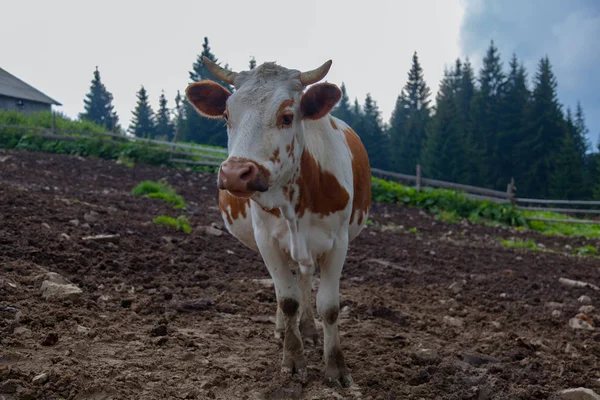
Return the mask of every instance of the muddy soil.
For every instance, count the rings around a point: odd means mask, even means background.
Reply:
[[[221,226],[214,175],[138,165],[132,168],[104,160],[19,151],[0,151],[0,399],[527,399],[550,399],[560,389],[582,386],[600,391],[600,334],[593,324],[600,319],[600,313],[589,306],[580,315],[580,296],[590,296],[592,306],[600,306],[600,292],[590,288],[569,288],[558,281],[562,277],[600,285],[600,259],[571,256],[566,249],[586,245],[600,246],[598,240],[551,237],[477,225],[444,223],[416,209],[375,203],[371,225],[352,243],[341,283],[341,341],[355,384],[347,390],[327,384],[322,377],[322,347],[307,344],[308,383],[280,379],[281,344],[274,337],[275,296],[262,260],[227,233],[215,237],[202,228],[210,225]],[[131,196],[130,190],[143,179],[167,179],[189,203],[188,211],[176,210],[159,200]],[[83,291],[58,300],[42,297],[42,282],[50,277],[68,280]],[[157,215],[177,216],[186,213],[194,232],[188,234],[151,223]],[[502,247],[500,238],[534,239],[551,253]],[[83,240],[95,235],[120,235],[112,240]],[[580,325],[590,329],[573,329],[569,321],[579,314]]]

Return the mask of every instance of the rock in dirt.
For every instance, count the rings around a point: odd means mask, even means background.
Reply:
[[[600,396],[590,389],[580,387],[578,388],[573,388],[564,390],[559,393],[560,399],[565,400],[600,400]]]
[[[274,284],[272,279],[267,278],[265,279],[252,279],[251,281],[260,285],[268,289],[270,289],[274,288]]]
[[[25,327],[18,327],[14,329],[13,334],[20,337],[24,338],[28,338],[32,336],[32,331],[29,329]]]
[[[560,310],[553,310],[552,313],[552,317],[557,318],[561,317],[562,313]]]
[[[32,383],[37,384],[41,384],[45,383],[48,379],[49,377],[47,373],[42,373],[36,376],[32,379]]]
[[[453,326],[456,327],[461,327],[464,325],[464,321],[462,319],[454,317],[448,316],[444,316],[443,318],[443,322],[447,325]]]
[[[466,280],[460,280],[462,281],[453,282],[448,288],[452,293],[456,294],[460,293],[463,289],[465,284],[466,284]]]
[[[593,325],[593,321],[588,317],[584,315],[580,314],[579,314],[575,317],[570,319],[569,322],[569,326],[574,329],[589,330],[595,330],[595,327]]]
[[[212,226],[202,226],[197,229],[200,234],[205,234],[210,236],[214,236],[218,237],[223,235],[223,231]]]
[[[82,240],[86,241],[107,242],[118,243],[120,239],[120,235],[118,234],[103,234],[105,235],[101,235],[87,236],[83,237]]]
[[[99,214],[97,212],[92,210],[88,213],[85,213],[84,216],[84,220],[89,223],[93,223],[97,221],[98,221],[99,217],[98,218]]]
[[[190,313],[191,312],[204,311],[209,309],[213,307],[215,303],[210,299],[200,299],[196,300],[186,301],[175,303],[175,309],[180,312]]]
[[[590,305],[591,303],[592,302],[590,297],[585,295],[583,295],[578,298],[578,302],[584,305]]]
[[[82,290],[74,284],[59,284],[54,282],[50,280],[45,280],[42,282],[41,289],[42,295],[45,300],[54,300],[75,299],[80,297],[82,293]]]
[[[600,291],[600,287],[597,286],[593,284],[587,283],[589,282],[578,281],[565,278],[559,278],[559,283],[569,287],[582,288],[590,288],[596,291]]]
[[[588,314],[590,314],[594,312],[595,311],[595,307],[592,305],[583,305],[578,309],[579,313]]]

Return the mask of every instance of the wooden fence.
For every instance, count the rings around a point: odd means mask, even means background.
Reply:
[[[556,200],[522,198],[516,197],[516,190],[514,178],[507,185],[507,191],[502,191],[443,181],[423,177],[421,167],[416,165],[416,175],[411,175],[371,168],[372,175],[386,179],[397,181],[406,185],[413,185],[419,190],[425,187],[434,187],[460,191],[464,192],[467,196],[474,199],[487,200],[499,203],[510,203],[520,210],[531,211],[544,211],[585,216],[595,216],[600,215],[600,201]],[[199,145],[191,145],[176,143],[177,133],[173,142],[105,132],[101,133],[78,132],[58,130],[54,123],[52,128],[11,125],[0,125],[0,129],[13,129],[26,131],[31,135],[56,140],[75,141],[81,138],[88,138],[96,136],[165,146],[164,150],[170,153],[169,161],[175,163],[210,166],[218,166],[227,156],[227,150]],[[593,224],[600,224],[600,220],[584,219],[559,219],[528,217],[527,220],[564,223]],[[586,206],[590,208],[571,208],[574,206]],[[192,158],[173,158],[173,156],[186,157]],[[195,150],[196,152],[186,151],[182,150]],[[562,207],[547,207],[557,205]]]

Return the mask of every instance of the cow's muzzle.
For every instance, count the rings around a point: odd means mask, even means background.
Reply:
[[[226,190],[235,196],[240,197],[250,197],[256,192],[264,192],[268,190],[269,186],[269,171],[264,167],[253,161],[239,158],[234,158],[227,160],[221,164],[218,176],[218,185],[219,189]]]

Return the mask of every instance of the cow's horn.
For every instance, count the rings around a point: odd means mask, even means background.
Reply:
[[[309,71],[301,72],[300,76],[300,80],[303,86],[306,86],[319,81],[325,77],[329,70],[333,60],[329,60],[316,69]]]
[[[203,61],[207,68],[213,75],[222,81],[229,84],[233,84],[238,74],[237,72],[230,71],[226,69],[221,67],[205,56],[203,56]]]

